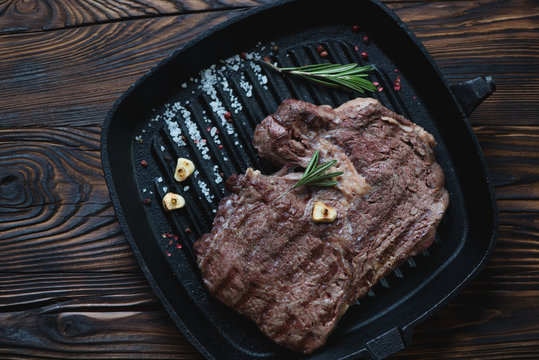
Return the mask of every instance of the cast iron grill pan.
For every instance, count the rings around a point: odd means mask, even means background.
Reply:
[[[455,92],[468,94],[460,104],[423,48],[394,14],[376,1],[361,2],[361,6],[344,1],[333,2],[330,9],[321,1],[301,1],[282,2],[247,12],[192,41],[155,68],[130,89],[115,105],[103,127],[102,152],[105,175],[121,226],[151,286],[177,325],[204,356],[217,359],[326,359],[383,358],[409,345],[414,326],[450,299],[482,266],[492,251],[497,227],[496,212],[483,158],[465,117],[493,90],[491,80],[482,78],[454,87]],[[194,82],[201,70],[240,53],[265,55],[281,66],[295,66],[321,62],[375,64],[376,69],[369,78],[384,90],[368,95],[427,129],[437,139],[436,156],[446,175],[446,186],[450,194],[450,205],[438,229],[434,244],[422,254],[410,259],[377,284],[368,294],[348,310],[325,346],[308,357],[293,353],[272,343],[253,324],[209,296],[202,282],[192,247],[195,240],[210,230],[218,203],[226,194],[222,180],[253,167],[267,174],[277,170],[259,158],[251,144],[254,128],[266,116],[274,112],[282,100],[290,97],[336,107],[360,94],[318,86],[293,77],[284,77],[264,66],[257,69],[246,59],[240,69],[223,71],[229,88],[217,87],[216,97],[212,98]],[[177,157],[191,158],[199,171],[180,185],[172,178]],[[186,200],[186,208],[172,212],[163,211],[160,201],[167,191],[179,192]],[[228,111],[241,105],[242,111],[232,112],[233,123],[224,122],[211,105],[217,98]],[[168,110],[186,140],[180,144],[163,119]],[[193,123],[200,134],[203,148],[193,139]],[[316,49],[320,44],[329,52],[326,59],[321,58]],[[393,90],[393,82],[400,75],[401,91]],[[307,17],[304,12],[305,6],[320,10]],[[360,51],[368,51],[368,60],[361,58]],[[354,24],[360,25],[360,32],[350,31]],[[251,93],[245,90],[245,82],[252,85]],[[142,204],[145,198],[152,200],[150,205]],[[369,38],[368,46],[362,39],[366,34]],[[228,88],[237,97],[231,98]]]

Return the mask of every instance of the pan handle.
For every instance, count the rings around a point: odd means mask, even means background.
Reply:
[[[480,104],[482,102],[496,90],[495,82],[491,76],[482,76],[463,82],[449,85],[457,100],[461,106],[466,116],[469,116]]]

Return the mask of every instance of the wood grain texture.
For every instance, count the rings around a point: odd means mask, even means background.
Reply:
[[[127,88],[148,70],[184,42],[206,29],[232,16],[234,11],[141,19],[79,28],[27,34],[0,35],[0,91],[2,98],[0,109],[0,126],[9,127],[38,125],[45,123],[49,125],[100,126],[113,103]],[[499,90],[471,115],[474,125],[539,125],[539,86],[535,80],[539,77],[539,45],[537,12],[532,0],[521,0],[506,2],[490,0],[482,2],[479,9],[476,1],[457,1],[402,3],[389,3],[424,43],[450,80],[459,81],[479,75],[493,75]],[[517,116],[508,103],[514,103],[518,110]],[[507,12],[511,15],[504,19]]]
[[[36,128],[23,131],[10,129],[0,130],[0,218],[0,271],[69,271],[85,269],[95,271],[104,270],[135,270],[136,265],[116,220],[102,171],[99,148],[100,128]]]
[[[0,34],[60,29],[141,18],[145,18],[208,11],[220,11],[228,9],[237,9],[256,6],[274,2],[276,0],[106,0],[83,1],[79,0],[1,0],[0,5]],[[389,0],[385,3],[413,2],[415,0]]]
[[[0,358],[15,356],[12,344],[24,343],[26,351],[17,356],[35,359],[46,358],[102,359],[121,358],[136,354],[136,358],[179,358],[183,359],[198,358],[196,351],[186,342],[153,296],[144,278],[141,273],[125,274],[110,272],[104,273],[60,273],[20,274],[0,273],[0,347]]]
[[[270,2],[272,0],[213,0],[209,1],[197,0],[98,0],[91,1],[74,0],[5,0],[0,2],[0,33],[11,33],[70,28],[140,18],[146,18],[167,15],[176,15],[193,12],[210,11],[238,8],[250,7]]]
[[[483,149],[496,190],[497,202],[501,212],[522,212],[539,213],[539,127],[535,126],[522,127],[518,126],[481,126],[474,129]]]
[[[100,127],[111,105],[128,86],[182,43],[235,14],[235,10],[269,1],[136,0],[106,1],[0,0],[0,59],[0,241],[0,359],[131,358],[164,359],[202,359],[185,340],[151,292],[116,221],[101,169],[99,149]],[[385,0],[421,39],[450,81],[461,81],[477,75],[494,75],[499,90],[473,113],[471,120],[492,173],[500,214],[500,232],[497,247],[485,270],[448,305],[416,328],[413,346],[391,357],[397,359],[536,359],[539,352],[539,115],[539,8],[535,0],[431,1]]]
[[[184,42],[214,25],[230,17],[233,12],[209,13],[139,20],[33,34],[0,35],[0,91],[3,95],[0,117],[0,127],[52,125],[91,125],[100,126],[113,103],[133,82]]]
[[[497,90],[471,117],[474,124],[503,125],[538,125],[539,103],[539,85],[537,81],[539,74],[539,7],[536,0],[507,0],[505,1],[439,1],[391,4],[395,11],[414,32],[434,58],[444,74],[449,81],[458,82],[482,75],[492,75],[497,85]],[[517,116],[511,106],[507,106],[508,101],[519,111]]]
[[[539,294],[537,290],[528,291],[513,299],[513,290],[503,291],[466,290],[442,310],[417,328],[414,334],[414,342],[409,348],[391,357],[391,359],[419,359],[424,360],[433,359],[536,359],[539,348],[536,340],[539,335],[539,331],[536,325],[539,318],[536,312],[527,313],[529,308],[535,305]],[[475,281],[471,288],[476,286]]]

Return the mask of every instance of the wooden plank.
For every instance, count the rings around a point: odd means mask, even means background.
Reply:
[[[104,310],[109,307],[113,311],[156,310],[160,308],[147,282],[140,270],[129,273],[120,271],[98,272],[56,272],[52,271],[39,273],[0,273],[0,312],[15,312],[27,309],[37,309],[57,305],[57,309],[68,311],[80,308],[82,303],[87,310]]]
[[[228,9],[251,7],[268,3],[275,0],[214,0],[210,1],[196,0],[101,0],[86,1],[78,0],[33,0],[31,1],[6,1],[0,2],[0,34],[33,31],[59,29],[128,20],[136,18],[145,18],[205,11],[216,11]]]
[[[525,126],[481,126],[474,129],[482,148],[487,161],[492,178],[496,187],[497,200],[524,201],[539,202],[539,127]],[[520,207],[520,211],[530,211],[539,207],[533,206],[529,208]],[[510,210],[504,207],[504,203],[500,201],[501,211]]]
[[[27,358],[31,359],[52,358],[57,359],[70,358],[77,359],[144,358],[199,359],[199,355],[188,343],[174,325],[153,295],[145,279],[140,272],[130,274],[109,271],[105,273],[34,273],[22,274],[0,273],[0,358]]]
[[[96,311],[84,309],[85,304],[81,304],[81,309],[69,311],[59,311],[57,306],[50,306],[35,310],[10,313],[0,313],[0,320],[3,325],[0,331],[0,354],[1,358],[42,359],[121,359],[129,358],[146,359],[198,359],[202,358],[173,325],[164,311]],[[19,348],[11,346],[18,343]]]
[[[52,125],[100,126],[114,101],[137,79],[185,41],[233,15],[233,10],[224,12],[173,16],[135,20],[29,34],[0,35],[0,91],[2,98],[0,105],[0,127]],[[472,115],[472,122],[476,125],[515,125],[539,125],[539,100],[539,40],[537,36],[537,8],[527,0],[519,0],[507,3],[491,0],[482,2],[480,7],[473,1],[426,2],[416,3],[390,3],[402,18],[416,33],[451,80],[457,81],[484,74],[495,76],[499,90]],[[518,107],[518,117],[513,106]]]
[[[539,29],[539,8],[535,0],[517,0],[508,2],[484,1],[440,1],[392,4],[390,5],[423,43],[449,81],[458,82],[470,79],[481,75],[494,77],[498,90],[476,110],[471,117],[472,123],[476,125],[514,125],[539,124],[533,120],[539,113],[539,39],[537,35]],[[518,108],[518,117],[513,113]]]
[[[0,35],[0,93],[4,94],[0,107],[0,127],[55,125],[101,125],[114,101],[139,77],[184,42],[205,30],[230,17],[234,12],[208,13],[129,21],[32,34]]]
[[[122,0],[95,0],[91,1],[71,0],[35,0],[31,1],[6,1],[0,2],[0,34],[60,29],[142,18],[176,15],[196,12],[213,11],[221,11],[229,9],[238,9],[257,6],[270,3],[277,0],[214,0],[210,1],[196,0]],[[416,0],[386,0],[385,3],[413,2]]]
[[[418,326],[414,335],[414,342],[409,348],[391,357],[391,359],[419,359],[423,360],[446,359],[536,359],[539,351],[539,345],[536,340],[539,336],[539,329],[536,324],[539,320],[539,313],[533,310],[529,312],[530,308],[537,308],[536,304],[539,294],[536,281],[534,289],[523,291],[518,296],[514,287],[509,291],[489,290],[476,290],[474,281],[466,290],[434,316]]]
[[[27,129],[23,132],[11,129],[0,130],[0,218],[0,271],[65,271],[74,269],[132,271],[138,268],[117,222],[102,172],[99,149],[99,128],[45,128],[41,129]]]

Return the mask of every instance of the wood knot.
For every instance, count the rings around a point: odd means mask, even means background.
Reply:
[[[15,3],[15,9],[18,13],[23,14],[29,14],[34,13],[40,10],[40,5],[38,1],[36,0],[20,0]]]
[[[58,324],[58,330],[60,335],[68,338],[80,336],[86,334],[90,328],[87,317],[82,315],[74,314],[63,314],[59,315]]]
[[[24,196],[24,187],[18,176],[11,174],[4,175],[0,174],[0,201],[5,204],[10,204],[18,201],[16,200]]]
[[[0,186],[6,186],[18,180],[17,179],[14,175],[7,175],[0,179]]]

